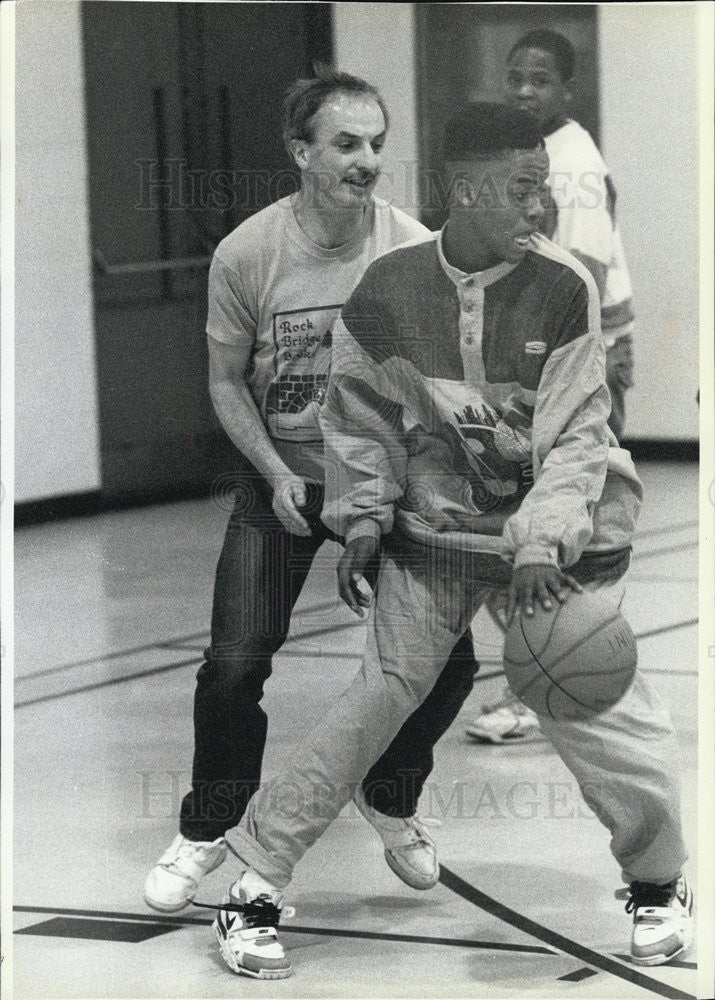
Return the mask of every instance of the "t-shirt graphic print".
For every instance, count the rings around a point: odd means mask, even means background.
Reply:
[[[318,412],[324,396],[328,380],[330,360],[330,329],[342,307],[342,303],[326,306],[310,307],[273,314],[273,337],[275,348],[274,360],[275,374],[267,390],[265,406],[266,418],[270,435],[279,439],[297,441],[318,441],[321,436],[318,421]]]

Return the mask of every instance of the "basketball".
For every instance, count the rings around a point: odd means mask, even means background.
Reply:
[[[637,645],[630,626],[613,603],[598,593],[585,591],[581,594],[572,593],[564,604],[556,603],[552,611],[546,611],[535,601],[533,618],[517,612],[506,633],[504,651],[504,668],[510,688],[521,701],[538,714],[561,720],[586,719],[605,711],[621,699],[632,683],[637,661]]]

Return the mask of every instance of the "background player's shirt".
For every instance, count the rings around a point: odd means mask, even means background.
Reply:
[[[390,252],[370,266],[333,328],[333,366],[321,416],[326,452],[326,492],[323,520],[349,541],[363,534],[377,536],[391,532],[396,516],[403,532],[432,544],[491,550],[519,565],[530,564],[574,565],[585,551],[607,553],[629,545],[643,492],[632,462],[608,430],[609,395],[605,382],[605,349],[599,323],[599,301],[591,274],[574,257],[538,235],[522,261],[467,275],[445,260],[439,233]]]
[[[555,243],[573,253],[588,267],[595,279],[601,299],[601,327],[607,342],[632,333],[633,327],[632,289],[615,214],[616,192],[608,168],[589,133],[576,122],[571,119],[544,139],[550,163],[549,185],[557,212],[556,227],[550,237]]]
[[[335,249],[325,249],[312,242],[297,223],[289,197],[280,200],[248,219],[218,244],[209,273],[208,335],[223,343],[252,347],[252,358],[246,380],[276,448],[293,472],[321,482],[323,458],[318,412],[327,382],[330,360],[328,334],[343,305],[371,262],[382,254],[415,237],[428,234],[426,227],[380,199],[371,200],[360,231],[347,243]]]

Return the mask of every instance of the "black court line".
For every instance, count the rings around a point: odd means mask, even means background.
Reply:
[[[590,968],[583,967],[563,976],[558,977],[558,981],[569,982],[578,982],[591,977],[597,975],[597,971]]]
[[[80,693],[84,693],[120,684],[131,680],[138,679],[196,664],[202,662],[202,658],[194,657],[188,660],[184,660],[138,672],[67,690],[15,703],[14,707],[17,709],[45,702],[52,701]]]
[[[137,944],[171,932],[179,927],[165,923],[149,923],[125,920],[102,920],[61,916],[55,916],[50,919],[15,930],[13,934],[20,935],[66,938],[84,940],[96,940]]]
[[[173,663],[75,688],[53,694],[44,695],[37,698],[15,703],[15,709],[55,700],[76,694],[83,693],[168,671],[191,665],[195,665],[203,661],[201,657]],[[695,618],[635,634],[636,641],[697,624],[699,619]],[[362,659],[362,654],[358,653],[322,652],[318,651],[307,653],[285,649],[278,653],[295,657],[305,656],[315,658],[338,656],[343,659]],[[650,670],[645,673],[660,673],[687,676],[697,676],[697,671],[664,671]],[[485,674],[476,674],[475,681],[484,680],[503,674],[503,670],[498,670]],[[482,659],[482,663],[494,663],[499,661]],[[26,678],[17,678],[16,683],[20,682]]]
[[[645,559],[660,555],[682,551],[696,549],[698,548],[698,542],[696,541],[671,546],[667,546],[660,548],[642,552],[634,551],[632,561],[640,562]]]
[[[450,938],[408,935],[335,928],[310,927],[281,924],[281,932],[331,937],[393,941],[397,942],[470,948],[474,949],[548,955],[559,957],[553,949],[546,947],[492,942],[463,938]],[[12,911],[20,913],[50,914],[82,918],[92,918],[98,925],[104,921],[125,921],[129,924],[139,922],[156,926],[166,925],[169,931],[184,925],[209,927],[213,920],[188,917],[176,917],[118,912],[27,906],[14,906]],[[14,933],[31,933],[32,927]]]
[[[699,618],[693,618],[684,621],[675,623],[646,631],[638,634],[634,636],[638,640],[649,638],[669,632],[699,624]]]
[[[182,643],[208,636],[208,632],[204,631],[181,636],[167,640],[160,640],[139,646],[129,648],[49,668],[18,676],[15,680],[22,680],[37,677],[50,675],[75,668],[117,659],[134,654],[169,647],[171,643]]]
[[[658,995],[677,1000],[697,1000],[694,996],[644,974],[545,927],[492,898],[465,881],[441,864],[440,882],[461,897],[498,919],[566,954],[573,956],[595,968],[612,974]]]
[[[634,537],[635,541],[644,538],[667,534],[698,527],[700,522],[697,519],[692,521],[688,521],[674,527],[673,525],[664,526],[635,533]]]

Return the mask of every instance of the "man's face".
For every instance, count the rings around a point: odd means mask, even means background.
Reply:
[[[312,119],[313,142],[295,140],[294,155],[302,173],[302,185],[314,194],[318,207],[354,208],[367,203],[370,199],[381,170],[381,155],[386,133],[385,118],[377,102],[367,95],[338,93],[329,96]]]
[[[507,63],[506,84],[506,100],[511,106],[530,113],[536,118],[542,127],[562,117],[565,113],[571,91],[561,78],[553,54],[538,48],[524,48],[516,51]]]
[[[490,267],[502,261],[517,263],[522,260],[531,244],[531,236],[539,227],[547,200],[548,156],[542,147],[531,150],[510,150],[493,158],[462,164],[459,172],[462,179],[456,183],[452,212],[458,212],[466,224],[462,229],[479,248]]]

